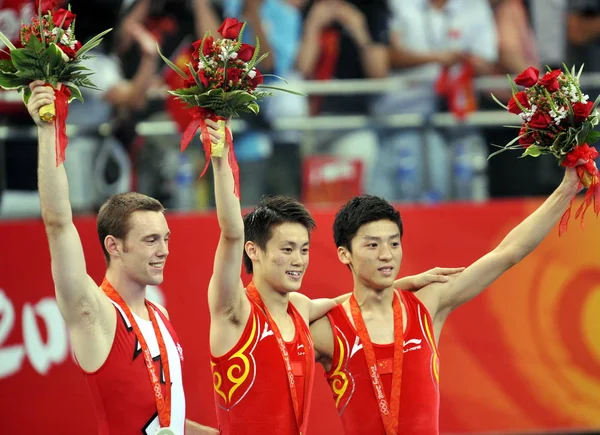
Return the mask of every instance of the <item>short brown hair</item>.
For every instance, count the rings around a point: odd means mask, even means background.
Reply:
[[[130,217],[136,211],[145,211],[164,212],[165,208],[158,200],[142,194],[134,192],[112,195],[100,208],[97,218],[97,231],[107,264],[110,262],[110,257],[105,247],[104,242],[105,238],[109,235],[124,240],[130,229]]]

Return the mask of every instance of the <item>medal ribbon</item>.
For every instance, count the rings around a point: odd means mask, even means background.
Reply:
[[[262,309],[266,316],[269,324],[272,329],[280,349],[287,375],[288,383],[295,413],[297,425],[300,435],[305,434],[308,421],[308,412],[310,408],[310,402],[312,395],[312,388],[314,373],[314,354],[312,342],[308,328],[304,320],[292,304],[288,302],[288,312],[293,319],[296,328],[300,328],[298,332],[301,342],[304,346],[306,363],[304,397],[304,409],[300,411],[298,396],[293,372],[290,357],[281,333],[277,325],[272,318],[268,310],[264,304],[253,282],[251,282],[247,287],[247,293],[250,299]]]
[[[162,365],[165,377],[166,389],[166,395],[163,396],[160,382],[160,378],[157,374],[151,354],[147,343],[131,311],[122,298],[105,277],[100,287],[109,298],[119,305],[128,319],[135,333],[141,348],[145,363],[155,396],[160,426],[163,427],[169,427],[171,422],[171,383],[168,356],[165,343],[161,333],[159,327],[153,308],[145,301],[149,316],[151,322],[157,339]]]
[[[375,396],[378,404],[385,430],[386,435],[397,435],[399,419],[400,401],[401,390],[404,334],[403,331],[403,317],[401,305],[398,294],[394,293],[393,303],[394,327],[394,345],[392,375],[391,396],[390,402],[387,399],[379,373],[374,349],[359,307],[354,295],[352,294],[349,301],[353,320],[362,345],[370,376]]]

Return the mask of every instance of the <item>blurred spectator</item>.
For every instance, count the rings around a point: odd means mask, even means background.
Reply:
[[[369,2],[358,0],[311,0],[305,9],[302,42],[298,53],[297,66],[299,71],[305,78],[318,80],[341,79],[384,78],[389,74],[389,65],[387,47],[389,40],[389,9],[386,0],[376,0]],[[338,124],[336,129],[328,131],[319,131],[316,137],[316,152],[362,161],[364,172],[364,189],[368,190],[367,180],[370,179],[376,163],[378,147],[377,136],[372,128],[356,130],[345,128],[343,124]],[[367,114],[373,95],[359,94],[328,95],[311,98],[311,110],[312,114],[331,115],[344,115]]]
[[[179,152],[179,137],[174,135],[159,135],[137,136],[131,131],[131,139],[134,143],[132,150],[132,156],[136,166],[136,190],[159,199],[171,210],[191,210],[208,206],[209,199],[205,193],[211,189],[206,185],[208,176],[198,181],[197,177],[204,163],[204,155],[201,151],[198,140],[184,153]],[[211,0],[154,0],[145,5],[138,4],[138,8],[128,16],[123,26],[127,26],[128,22],[133,22],[148,29],[159,45],[163,54],[185,71],[191,59],[191,45],[193,41],[201,38],[209,29],[215,36],[220,23],[219,12]],[[159,73],[153,78],[149,104],[145,110],[135,114],[136,120],[143,120],[150,123],[157,121],[164,122],[170,120],[174,121],[180,133],[184,131],[191,119],[189,110],[173,97],[167,94],[166,90],[183,86],[183,80],[163,62],[159,60]],[[130,38],[120,38],[120,50],[126,76],[132,77],[140,64],[141,57],[138,49]]]
[[[497,66],[497,72],[504,74],[518,74],[530,66],[540,67],[536,40],[528,18],[527,12],[522,0],[489,0],[495,15],[499,47],[499,54]]]
[[[427,117],[444,107],[437,93],[443,76],[448,80],[445,91],[452,96],[446,103],[451,107],[467,103],[472,111],[474,103],[474,89],[471,75],[492,73],[498,57],[497,37],[491,9],[486,0],[391,0],[392,16],[390,58],[395,76],[407,79],[407,87],[382,95],[375,103],[373,111],[376,115],[417,113]],[[371,184],[371,191],[393,200],[418,201],[435,201],[443,199],[482,199],[487,197],[485,182],[485,164],[486,148],[480,133],[460,125],[441,133],[430,127],[383,132],[377,170]]]
[[[554,69],[561,67],[566,60],[567,35],[566,30],[567,0],[528,0],[532,23],[539,53],[540,61],[540,65],[547,65]]]
[[[0,138],[0,206],[2,206],[5,190],[20,191],[33,191],[37,190],[36,158],[37,154],[37,141],[33,138],[10,136],[12,132],[8,132]],[[0,31],[10,39],[13,44],[20,47],[20,22],[30,22],[34,14],[34,0],[3,0],[0,7]],[[10,127],[22,128],[34,126],[19,95],[12,91],[4,91],[0,89],[0,127]],[[0,60],[8,57],[4,43],[0,42]]]
[[[305,12],[304,32],[297,62],[298,68],[305,78],[316,79],[353,79],[386,77],[390,71],[387,52],[389,11],[386,0],[376,0],[369,2],[357,0],[311,0]],[[348,96],[327,96],[321,99],[318,112],[323,113],[366,113],[369,109],[364,95],[350,95]]]
[[[76,24],[76,36],[84,43],[102,30],[111,27],[116,29],[108,35],[100,46],[90,52],[93,58],[85,61],[86,66],[95,72],[91,79],[101,91],[82,89],[86,104],[74,101],[70,108],[69,123],[77,126],[80,132],[73,137],[67,151],[65,166],[71,181],[71,202],[74,210],[88,211],[104,201],[109,195],[131,190],[131,163],[125,145],[113,135],[99,135],[98,130],[102,124],[112,121],[119,113],[140,110],[146,105],[146,93],[153,79],[157,64],[156,40],[144,27],[134,20],[128,20],[129,16],[148,6],[150,0],[129,1],[125,0],[103,0],[92,2],[85,0],[70,0],[72,8],[77,15]],[[120,61],[114,52],[115,44],[122,37],[131,38],[139,48],[142,58],[132,79],[125,78]]]
[[[568,0],[567,34],[568,38],[568,64],[579,67],[584,63],[586,72],[600,72],[600,2],[596,0]]]
[[[272,131],[269,126],[274,119],[281,118],[303,116],[308,115],[306,98],[281,92],[274,91],[272,96],[261,103],[261,111],[258,118],[253,115],[243,117],[249,127],[246,131],[236,134],[236,151],[241,168],[241,202],[246,205],[255,204],[263,194],[283,194],[299,198],[300,194],[300,133],[296,131]],[[304,6],[305,0],[231,0],[226,3],[224,12],[226,16],[236,17],[247,22],[244,38],[245,42],[254,45],[256,37],[260,40],[260,52],[270,54],[259,66],[262,73],[273,73],[286,79],[291,85],[300,78],[295,68],[295,64],[302,33],[302,16],[300,8]],[[280,81],[265,77],[265,84],[282,85]]]

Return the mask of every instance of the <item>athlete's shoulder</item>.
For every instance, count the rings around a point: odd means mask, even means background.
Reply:
[[[153,302],[150,303],[155,306],[169,321],[170,319],[169,314],[165,307],[157,303]]]

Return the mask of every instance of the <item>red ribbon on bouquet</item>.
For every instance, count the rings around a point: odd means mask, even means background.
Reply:
[[[54,89],[54,93],[56,98],[54,102],[55,106],[55,116],[54,120],[56,151],[56,163],[57,167],[65,161],[66,150],[68,143],[68,138],[66,132],[66,121],[68,114],[68,104],[71,93],[69,89],[63,85],[58,89]]]
[[[210,119],[214,121],[225,120],[226,118],[217,116],[215,113],[207,109],[199,107],[193,107],[190,111],[192,119],[183,133],[182,138],[180,143],[181,147],[181,152],[185,150],[196,133],[199,128],[201,129],[201,139],[205,155],[205,165],[201,174],[200,178],[204,175],[208,168],[211,155],[211,141],[205,119]],[[239,199],[239,167],[235,156],[232,135],[226,127],[226,142],[229,148],[228,157],[228,162],[232,170],[234,181],[234,193]]]
[[[580,180],[578,191],[582,186],[587,188],[584,200],[578,209],[575,215],[576,220],[581,216],[581,225],[583,228],[584,222],[584,216],[589,206],[593,203],[594,207],[594,211],[597,216],[600,214],[600,185],[599,178],[600,174],[594,162],[599,154],[595,147],[591,147],[587,144],[575,147],[572,151],[567,154],[561,165],[564,167],[575,167]],[[568,208],[561,218],[559,225],[559,236],[566,232],[569,219],[570,219],[571,209],[574,198],[573,198]],[[587,161],[586,163],[578,165],[581,160]]]

